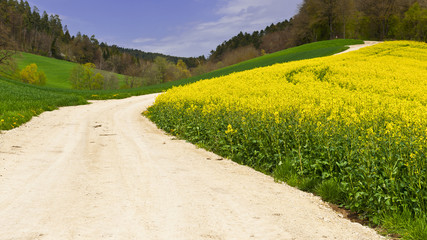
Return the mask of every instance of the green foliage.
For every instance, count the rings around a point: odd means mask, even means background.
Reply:
[[[104,83],[103,85],[104,89],[109,90],[119,89],[119,80],[116,74],[112,73],[106,73],[104,79]]]
[[[22,69],[29,64],[36,63],[39,69],[43,71],[46,75],[46,86],[65,88],[71,88],[71,83],[68,81],[72,68],[77,64],[69,62],[55,59],[22,52],[15,55],[15,59],[17,63],[19,69]]]
[[[313,43],[304,45],[294,48],[287,49],[276,53],[270,54],[254,59],[201,75],[170,82],[166,82],[162,84],[144,87],[149,92],[160,92],[175,86],[191,83],[199,80],[222,76],[235,72],[252,69],[258,67],[267,66],[279,63],[318,57],[327,56],[346,49],[345,45],[359,44],[363,42],[359,40],[332,40]],[[36,63],[40,70],[44,71],[47,77],[46,86],[58,88],[63,88],[67,89],[72,87],[70,80],[73,69],[76,69],[77,64],[66,61],[45,57],[27,53],[21,53],[15,56],[17,64],[20,69],[31,63]],[[158,68],[153,64],[148,66],[144,78],[146,84],[156,84],[161,82],[160,75]],[[125,76],[113,73],[120,82],[112,84],[115,86],[125,85]],[[100,96],[105,94],[99,92],[95,94],[84,94],[87,96],[95,95]],[[177,73],[183,76],[188,75],[185,70]],[[101,71],[101,74],[107,78],[108,72]],[[146,90],[138,89],[134,89],[135,92],[143,92]],[[112,89],[108,83],[104,89]],[[127,96],[132,96],[131,90],[128,90]],[[180,69],[183,65],[177,65],[176,69]],[[115,94],[108,93],[104,96],[111,96]],[[138,88],[144,85],[144,84],[137,84]]]
[[[189,71],[187,66],[184,61],[180,59],[177,63],[176,65],[177,69],[177,73],[176,74],[175,79],[181,79],[191,77],[191,75],[190,71]]]
[[[20,73],[20,78],[22,82],[37,85],[41,85],[39,86],[45,85],[46,81],[46,76],[43,71],[38,71],[38,68],[36,64],[34,62],[23,69]]]
[[[400,37],[406,39],[418,39],[425,42],[427,41],[427,8],[421,8],[418,2],[415,2],[409,9],[405,14],[405,16],[400,23],[399,28],[396,34]]]
[[[96,90],[103,89],[104,81],[104,77],[99,73],[95,73],[94,71],[95,65],[91,63],[87,63],[83,65],[79,65],[74,68],[73,69],[70,78],[70,80],[74,89],[83,90],[83,89],[92,90]]]
[[[5,77],[10,79],[14,79],[19,80],[19,72],[20,72],[17,66],[16,62],[12,56],[11,58],[1,64],[0,65],[0,76]]]

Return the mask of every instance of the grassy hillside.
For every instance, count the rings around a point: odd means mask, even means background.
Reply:
[[[347,49],[346,45],[351,45],[364,43],[361,40],[341,39],[324,41],[307,44],[263,56],[230,66],[208,73],[193,77],[163,84],[160,84],[154,87],[147,87],[150,89],[158,89],[161,91],[174,86],[195,82],[201,79],[207,79],[227,75],[234,72],[238,72],[259,67],[269,66],[274,64],[319,57],[331,55]],[[32,63],[36,63],[38,65],[39,69],[45,72],[47,78],[47,82],[46,86],[50,87],[59,88],[71,89],[71,84],[68,79],[71,71],[76,64],[69,62],[55,59],[27,53],[21,53],[16,56],[17,63],[19,69],[23,69],[26,66]],[[123,75],[117,74],[120,80],[124,79]],[[94,95],[103,95],[102,93]]]
[[[68,77],[75,64],[68,62],[26,53],[16,57],[19,67],[22,68],[31,63],[36,63],[42,71],[44,71],[47,77],[47,86],[43,87],[32,86],[9,80],[5,78],[0,78],[0,121],[3,120],[0,126],[0,130],[10,129],[19,125],[27,121],[33,116],[38,114],[45,110],[49,110],[54,109],[59,106],[79,104],[84,103],[84,99],[100,99],[123,98],[138,95],[161,92],[166,90],[174,86],[184,85],[204,79],[222,76],[235,72],[242,71],[278,63],[329,55],[346,49],[345,45],[358,44],[362,41],[354,40],[333,40],[308,44],[267,55],[208,73],[202,75],[176,81],[135,89],[91,91],[87,90],[83,91],[70,89],[71,85],[68,81]],[[19,114],[23,115],[24,117],[19,118]]]
[[[69,81],[69,77],[73,68],[76,66],[76,63],[46,57],[28,53],[21,52],[16,55],[15,58],[19,69],[21,70],[31,63],[36,63],[39,69],[45,73],[47,78],[46,86],[50,87],[59,88],[71,89],[71,84]],[[116,74],[120,80],[124,80],[124,76],[120,74]],[[106,73],[105,71],[101,71],[101,73]]]
[[[61,88],[71,88],[71,83],[69,82],[69,78],[71,71],[77,64],[60,60],[22,52],[23,53],[18,53],[15,57],[18,67],[21,70],[31,63],[36,63],[39,69],[45,73],[47,78],[46,86]]]
[[[427,77],[427,43],[399,41],[383,43],[354,52],[341,55],[293,62],[231,74],[223,77],[208,79],[189,85],[174,88],[159,96],[147,115],[163,129],[236,161],[272,175],[304,190],[314,191],[328,201],[333,201],[361,214],[376,224],[381,223],[410,239],[427,239]]]
[[[287,49],[274,53],[266,55],[246,61],[201,75],[173,82],[174,86],[178,83],[183,84],[195,82],[202,79],[208,79],[227,75],[234,72],[238,72],[253,69],[255,68],[269,66],[275,64],[320,57],[333,55],[334,54],[348,49],[347,45],[363,44],[363,40],[341,39],[334,40],[322,41],[303,45],[296,47]]]

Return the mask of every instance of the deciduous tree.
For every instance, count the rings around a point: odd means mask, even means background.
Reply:
[[[104,77],[102,74],[94,72],[95,66],[93,63],[87,63],[83,65],[79,65],[73,68],[70,78],[70,80],[74,89],[85,89],[92,90],[103,89],[104,83]]]

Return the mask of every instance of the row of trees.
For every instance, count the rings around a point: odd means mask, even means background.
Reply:
[[[177,65],[163,57],[157,57],[153,62],[147,61],[140,64],[135,64],[128,68],[125,74],[125,88],[131,88],[144,86],[162,83],[173,81],[173,80],[187,78],[191,76],[191,74],[183,60],[178,60]]]
[[[109,89],[132,88],[156,84],[162,83],[178,79],[190,77],[191,75],[184,61],[180,60],[175,64],[162,57],[158,57],[152,62],[148,61],[138,64],[134,64],[127,68],[126,70],[124,79],[122,85],[116,73],[101,71],[92,63],[80,64],[73,68],[70,77],[70,81],[74,89],[83,89],[92,90]]]

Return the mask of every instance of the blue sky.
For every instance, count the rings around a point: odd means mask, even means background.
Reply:
[[[190,57],[203,55],[208,56],[210,51],[220,44],[242,31],[251,33],[256,30],[260,30],[271,24],[288,19],[297,13],[298,7],[302,0],[120,0],[28,0],[31,6],[37,6],[41,13],[45,10],[49,14],[58,14],[62,20],[63,25],[67,25],[71,34],[75,35],[78,31],[89,36],[94,35],[99,41],[124,47],[138,49],[149,52],[155,52],[184,57]]]

